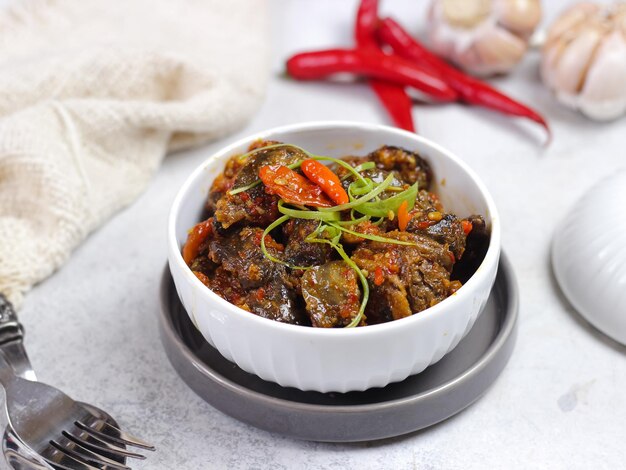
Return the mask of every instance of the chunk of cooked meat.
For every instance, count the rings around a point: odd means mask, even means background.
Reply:
[[[283,233],[285,240],[284,260],[293,265],[306,267],[320,265],[325,263],[331,259],[333,250],[328,244],[306,242],[304,239],[314,231],[320,223],[314,220],[296,219],[292,219],[283,225]]]
[[[266,285],[249,292],[246,296],[244,308],[262,317],[285,323],[307,326],[311,324],[303,308],[299,305],[296,293],[284,282],[279,278],[274,278]]]
[[[442,212],[442,207],[438,199],[433,194],[426,191],[419,191],[415,206],[415,208],[410,212],[411,218],[406,227],[406,232],[419,233],[425,235],[443,244],[447,245],[454,255],[457,260],[461,258],[464,252],[466,243],[466,238],[461,221],[454,214]]]
[[[211,239],[208,246],[208,257],[215,263],[221,266],[240,282],[244,289],[261,287],[277,276],[281,276],[286,269],[282,264],[276,263],[265,257],[261,249],[262,229],[254,227],[246,227],[239,231],[234,231],[225,236],[217,236]],[[265,241],[267,252],[277,258],[282,258],[283,246],[275,242],[271,236],[267,235]]]
[[[216,271],[214,276],[208,276],[210,287],[229,302],[263,317],[283,322],[297,324],[308,324],[308,319],[299,305],[285,266],[274,262],[264,256],[260,247],[263,229],[247,227],[239,231],[233,231],[225,236],[214,236],[208,244],[208,257],[210,261],[220,266]],[[267,252],[277,258],[282,257],[283,247],[267,235],[265,241]]]
[[[473,215],[464,220],[468,221],[472,224],[472,228],[467,236],[466,241],[466,248],[462,258],[456,264],[453,271],[452,278],[465,282],[474,274],[482,262],[489,247],[490,239],[490,233],[482,216],[478,215]]]
[[[209,215],[213,215],[217,208],[217,202],[225,195],[227,191],[231,189],[235,182],[235,178],[237,174],[245,164],[247,160],[243,155],[234,155],[227,161],[223,172],[216,177],[211,186],[205,207]]]
[[[421,311],[445,299],[450,293],[450,272],[452,268],[453,254],[443,245],[423,235],[397,231],[384,234],[385,237],[412,243],[415,245],[406,245],[369,241],[359,246],[352,255],[352,260],[362,269],[366,270],[370,291],[370,299],[365,312],[368,324],[378,323],[405,317]]]
[[[345,228],[357,233],[367,235],[376,235],[380,236],[384,235],[384,230],[380,227],[374,224],[371,221],[367,220],[357,224],[344,226]],[[350,245],[355,245],[363,242],[367,240],[366,239],[350,233],[342,232],[341,237],[341,242]]]
[[[343,261],[332,261],[306,271],[301,280],[302,292],[306,305],[306,310],[309,316],[312,326],[329,328],[346,326],[357,316],[360,306],[360,292],[357,282],[357,276],[354,270]]]
[[[265,190],[263,185],[259,185],[246,191],[232,195],[226,191],[216,203],[215,218],[221,223],[224,228],[243,221],[249,225],[262,226],[268,225],[278,217],[277,204],[279,196],[268,194]],[[245,163],[238,170],[230,189],[236,189],[253,183],[259,179],[258,172],[261,167],[267,165],[288,165],[307,157],[301,150],[289,146],[264,149],[259,150],[248,157]]]
[[[411,185],[417,182],[420,189],[429,189],[432,178],[432,172],[429,163],[416,153],[394,146],[383,146],[378,149],[370,153],[366,158],[376,163],[376,168],[384,170],[391,171],[393,170],[401,181]]]

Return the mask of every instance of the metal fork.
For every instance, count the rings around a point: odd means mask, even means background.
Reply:
[[[93,406],[75,401],[56,388],[35,381],[35,376],[23,346],[23,329],[11,304],[0,293],[0,382],[4,386],[8,425],[3,446],[7,459],[19,461],[18,456],[34,465],[13,468],[35,469],[94,470],[131,470],[125,463],[127,457],[145,459],[143,455],[127,450],[127,445],[154,451],[153,446],[120,430],[113,418],[105,412]]]

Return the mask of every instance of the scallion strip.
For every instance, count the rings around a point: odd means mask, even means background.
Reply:
[[[342,231],[361,238],[378,242],[385,243],[401,245],[410,246],[415,246],[416,244],[412,242],[408,242],[389,238],[376,235],[360,233],[346,228],[342,226],[332,222],[330,222],[329,225],[338,229]]]
[[[276,220],[266,228],[262,234],[261,242],[260,244],[261,250],[265,257],[272,261],[276,263],[282,264],[292,269],[307,270],[312,267],[297,266],[286,262],[275,257],[268,252],[265,243],[265,237],[270,234],[271,231],[290,219],[290,216],[284,215]]]
[[[286,216],[294,218],[312,220],[326,221],[329,222],[334,221],[338,221],[342,218],[339,212],[320,212],[316,210],[308,210],[292,209],[285,207],[282,198],[278,203],[278,211]]]
[[[364,213],[358,208],[364,203],[369,201],[377,196],[385,190],[392,182],[394,178],[393,173],[390,173],[386,179],[377,187],[365,195],[348,203],[343,204],[327,208],[319,208],[318,210],[321,212],[330,212],[341,211],[353,208],[359,212]]]
[[[418,191],[417,182],[409,188],[389,198],[373,202],[365,202],[354,209],[361,213],[373,217],[385,217],[390,211],[396,213],[402,202],[407,201],[408,205],[408,210],[413,210]]]

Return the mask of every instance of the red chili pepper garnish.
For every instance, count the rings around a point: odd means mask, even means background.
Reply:
[[[473,228],[473,224],[470,221],[466,220],[462,220],[461,223],[463,230],[466,236],[471,232]]]
[[[434,225],[436,222],[429,220],[425,220],[427,221],[421,221],[417,223],[417,228],[422,230],[427,229],[432,225]]]
[[[384,280],[384,276],[383,269],[379,266],[378,265],[375,269],[374,274],[374,283],[377,287],[383,284],[385,279]]]
[[[348,203],[349,199],[348,195],[341,185],[341,182],[337,175],[330,170],[327,166],[315,160],[307,159],[301,162],[301,169],[307,178],[320,187],[324,193],[338,205]]]
[[[415,128],[412,115],[412,102],[403,85],[388,82],[378,79],[369,79],[368,83],[377,96],[379,100],[383,105],[396,126],[415,133]],[[357,48],[364,50],[369,49],[380,51],[380,46],[376,38],[376,31],[379,19],[378,16],[378,0],[361,0],[357,13],[355,24],[355,37]]]
[[[296,79],[305,80],[321,79],[342,72],[346,72],[384,80],[398,84],[415,88],[440,101],[455,101],[458,95],[442,78],[438,73],[395,55],[387,55],[380,51],[371,50],[329,49],[317,51],[300,53],[293,56],[287,61],[287,71],[290,76]]]
[[[314,184],[306,178],[287,167],[282,166],[264,166],[259,169],[259,176],[266,187],[266,191],[272,194],[276,194],[287,202],[304,205],[320,207],[330,207],[334,205],[326,196],[320,187]]]
[[[395,53],[424,67],[428,67],[433,71],[439,73],[458,94],[460,99],[470,104],[483,106],[513,116],[525,117],[542,125],[551,139],[551,132],[547,122],[540,114],[525,105],[510,98],[479,79],[465,74],[447,63],[423,46],[396,22],[390,18],[384,18],[379,25],[378,36],[384,43],[389,45]]]
[[[186,243],[183,247],[182,254],[184,261],[189,266],[198,254],[200,246],[212,232],[212,218],[211,218],[197,224],[189,231]]]
[[[398,227],[401,231],[405,231],[408,224],[411,218],[409,214],[408,207],[408,201],[404,200],[400,205],[398,211]]]

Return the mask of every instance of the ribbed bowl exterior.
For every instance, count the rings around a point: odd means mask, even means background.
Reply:
[[[203,336],[227,358],[246,371],[281,385],[323,392],[346,392],[384,386],[420,372],[452,350],[469,331],[486,303],[495,279],[500,251],[500,227],[496,209],[485,187],[464,163],[436,145],[414,134],[384,126],[339,122],[321,122],[295,125],[271,130],[239,141],[227,147],[209,159],[191,175],[180,191],[171,209],[168,231],[168,255],[170,268],[178,294],[188,314]],[[491,242],[486,258],[471,279],[453,296],[417,315],[385,324],[352,329],[322,329],[283,324],[262,318],[239,309],[212,292],[199,282],[183,262],[180,251],[188,229],[198,222],[211,183],[229,157],[244,150],[250,143],[260,137],[297,144],[314,152],[338,157],[358,153],[363,154],[384,144],[401,146],[417,151],[430,161],[437,179],[436,189],[447,209],[464,216],[475,213],[485,215],[491,226]]]
[[[619,342],[626,345],[626,170],[622,170],[597,183],[576,203],[562,222],[557,228],[553,237],[552,254],[552,262],[555,276],[564,294],[580,314],[601,331]]]

